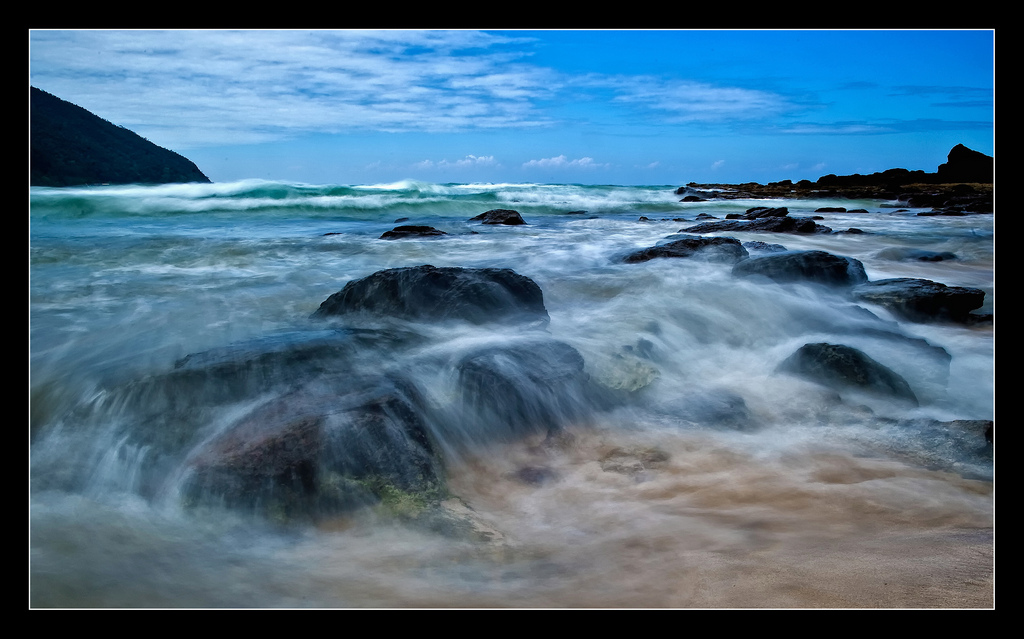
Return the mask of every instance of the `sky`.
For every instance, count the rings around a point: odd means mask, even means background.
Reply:
[[[865,174],[897,167],[934,172],[957,143],[994,156],[994,30],[419,30],[29,30],[29,83],[191,159],[214,183],[254,178],[316,184],[378,184],[398,181],[666,185],[814,180],[826,174]]]

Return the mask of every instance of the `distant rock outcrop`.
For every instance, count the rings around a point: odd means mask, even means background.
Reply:
[[[986,183],[993,183],[994,171],[994,158],[966,147],[962,144],[957,144],[949,153],[947,157],[947,163],[938,166],[937,175],[941,182]]]
[[[158,146],[127,129],[113,124],[79,107],[34,87],[30,87],[30,185],[55,187],[100,184],[151,184],[196,182],[209,183],[210,179],[201,172],[193,162],[174,152]]]
[[[786,198],[791,199],[840,197],[852,199],[897,199],[904,201],[913,198],[927,198],[928,203],[917,206],[935,206],[938,214],[993,213],[992,188],[994,177],[994,158],[957,143],[948,154],[946,163],[939,165],[936,172],[893,168],[871,174],[825,175],[814,181],[809,180],[772,182],[764,185],[752,182],[739,184],[706,184],[690,183],[675,190],[675,194],[686,196],[680,201],[702,201],[720,199]]]

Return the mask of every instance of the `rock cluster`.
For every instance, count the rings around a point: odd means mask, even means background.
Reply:
[[[752,182],[737,184],[702,184],[692,183],[675,190],[683,202],[695,202],[719,199],[788,198],[792,199],[835,198],[896,200],[911,208],[933,208],[921,215],[960,215],[993,213],[994,158],[957,144],[949,153],[946,161],[933,173],[896,168],[867,175],[856,174],[841,176],[831,174],[820,177],[817,181],[803,180],[794,183],[790,180],[761,184]]]

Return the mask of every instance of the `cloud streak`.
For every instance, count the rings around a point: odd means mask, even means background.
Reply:
[[[472,130],[536,129],[565,123],[548,112],[545,105],[595,101],[625,109],[616,117],[633,118],[637,109],[654,116],[657,123],[722,122],[768,117],[788,109],[785,99],[770,92],[658,77],[590,74],[569,75],[530,62],[530,39],[472,31],[35,31],[30,38],[31,83],[173,148],[267,142],[302,134],[371,131],[398,132],[454,132]]]
[[[554,168],[558,169],[569,168],[605,168],[609,166],[608,164],[597,163],[591,157],[583,157],[570,160],[564,154],[554,157],[530,160],[522,164],[523,168],[538,168],[549,169]]]

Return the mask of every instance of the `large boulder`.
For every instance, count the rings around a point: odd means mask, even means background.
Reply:
[[[468,412],[470,424],[485,424],[488,432],[461,433],[473,440],[484,440],[499,437],[513,437],[534,432],[555,432],[562,424],[582,417],[592,405],[590,379],[584,368],[584,359],[576,349],[560,341],[544,338],[487,346],[467,354],[456,363],[459,394],[463,408]]]
[[[444,495],[444,481],[441,465],[429,432],[407,387],[383,378],[354,379],[339,375],[324,377],[260,405],[197,450],[187,464],[189,474],[183,491],[187,502],[195,504],[210,503],[255,511],[277,518],[316,517],[375,503],[400,493],[432,500]]]
[[[862,262],[853,258],[834,255],[825,251],[813,250],[811,251],[789,251],[752,257],[736,264],[733,268],[733,275],[748,277],[753,276],[765,277],[778,283],[797,282],[810,282],[834,286],[852,286],[868,281]]]
[[[902,318],[917,322],[944,322],[967,323],[981,317],[972,315],[971,311],[980,308],[984,302],[985,294],[983,290],[974,288],[951,286],[925,279],[913,278],[893,278],[863,283],[855,287],[852,291],[853,296],[859,300],[884,307]]]
[[[747,257],[748,253],[737,239],[725,237],[711,237],[689,236],[666,243],[632,252],[624,257],[623,261],[627,263],[635,263],[648,261],[655,258],[668,257],[698,257],[704,260],[718,262],[734,263]]]
[[[468,221],[478,221],[483,224],[494,225],[524,225],[526,222],[517,211],[506,209],[493,209],[472,218]]]
[[[501,321],[548,321],[549,317],[544,304],[542,291],[534,281],[510,269],[484,268],[438,267],[425,265],[383,270],[346,284],[343,289],[327,298],[313,314],[314,319],[362,313],[395,318],[432,321],[459,320],[480,324]]]
[[[853,389],[899,398],[917,404],[916,396],[905,379],[859,350],[848,346],[823,343],[808,343],[780,364],[778,370],[806,378],[836,390]]]

